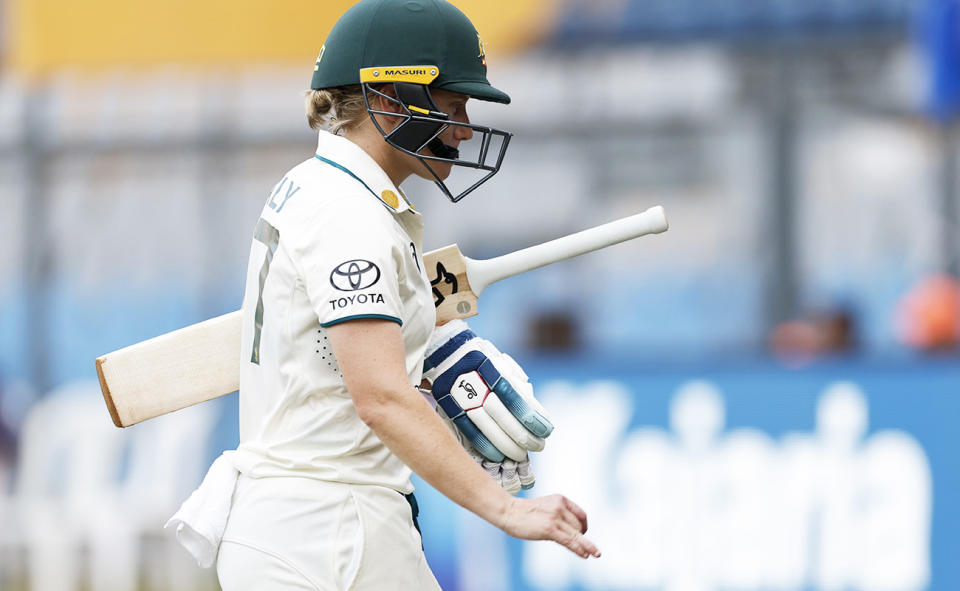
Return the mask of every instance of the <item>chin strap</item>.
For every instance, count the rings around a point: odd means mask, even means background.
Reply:
[[[459,150],[445,144],[438,138],[434,138],[427,146],[430,151],[436,156],[442,158],[450,159],[454,160],[459,158]]]

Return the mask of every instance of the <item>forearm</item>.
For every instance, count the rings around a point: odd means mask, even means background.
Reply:
[[[598,548],[582,536],[586,529],[586,514],[570,500],[560,495],[531,499],[513,498],[470,457],[426,401],[409,383],[405,368],[402,336],[398,325],[386,320],[359,319],[329,327],[328,335],[358,415],[403,462],[447,497],[512,535],[525,539],[552,539],[581,556],[599,555]]]
[[[379,395],[376,403],[365,408],[361,416],[387,447],[424,480],[447,497],[498,527],[503,527],[504,515],[513,499],[465,451],[429,404],[412,387]]]

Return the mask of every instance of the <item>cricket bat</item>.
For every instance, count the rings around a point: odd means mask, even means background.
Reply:
[[[241,323],[241,311],[235,311],[107,354],[96,359],[97,372],[105,401],[115,426],[124,427],[239,390]],[[464,256],[455,244],[424,254],[425,268],[432,284],[438,324],[475,315],[479,296],[490,284],[518,274],[644,235],[664,232],[669,228],[663,207],[655,206],[644,212],[511,253],[485,260],[476,260]]]

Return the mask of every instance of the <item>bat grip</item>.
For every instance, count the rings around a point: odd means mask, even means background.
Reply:
[[[666,231],[669,226],[662,206],[657,205],[641,213],[604,224],[560,238],[494,258],[485,260],[476,260],[467,258],[467,273],[472,291],[478,296],[489,285],[500,280],[556,262],[590,252],[641,236]]]

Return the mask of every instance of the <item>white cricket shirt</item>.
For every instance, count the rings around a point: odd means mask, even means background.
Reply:
[[[421,380],[423,356],[435,323],[434,301],[422,258],[423,220],[370,156],[347,139],[320,131],[317,155],[292,169],[275,187],[256,226],[248,266],[244,299],[240,386],[240,444],[234,461],[241,472],[255,478],[270,476],[302,476],[347,483],[383,485],[404,493],[411,493],[410,471],[358,417],[324,328],[356,318],[381,318],[401,325],[412,396]]]

